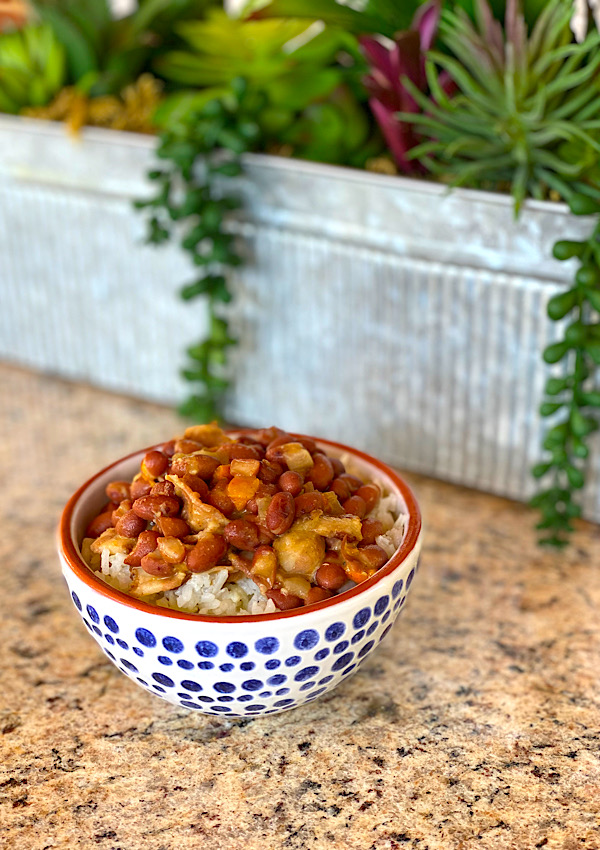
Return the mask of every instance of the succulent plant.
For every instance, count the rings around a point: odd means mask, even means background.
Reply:
[[[430,0],[418,9],[408,30],[399,32],[391,39],[383,39],[373,36],[361,36],[360,43],[371,69],[363,81],[369,95],[369,104],[393,156],[401,172],[421,174],[426,171],[419,161],[407,157],[408,152],[418,144],[419,138],[413,124],[396,120],[396,112],[418,112],[421,108],[405,84],[404,77],[410,78],[411,84],[425,94],[429,91],[425,70],[425,54],[431,47],[436,37],[441,8],[440,0]],[[438,79],[439,86],[449,95],[456,87],[446,71],[442,71]]]
[[[600,99],[599,95],[600,39],[598,32],[590,33],[582,44],[573,44],[569,27],[570,7],[562,0],[551,0],[540,14],[529,37],[518,0],[508,1],[504,28],[492,15],[487,0],[478,0],[478,21],[475,26],[463,10],[443,12],[439,34],[447,53],[431,51],[425,68],[433,98],[428,98],[406,77],[406,84],[422,111],[418,114],[403,112],[396,117],[411,124],[425,140],[409,154],[450,184],[488,187],[510,185],[517,213],[525,197],[546,198],[552,189],[565,199],[586,188],[581,185],[586,162],[600,153]],[[438,81],[439,71],[446,71],[458,87],[458,93],[449,98]]]
[[[63,84],[65,77],[65,52],[49,27],[45,25],[27,25],[22,30],[0,34],[0,112],[17,113],[28,105],[43,106],[53,97]]]
[[[151,58],[172,43],[173,22],[182,18],[201,16],[216,0],[138,0],[132,13],[118,20],[114,15],[108,0],[31,0],[38,17],[50,25],[66,51],[70,81],[77,84],[80,89],[93,96],[117,94],[148,68]]]
[[[361,67],[357,41],[351,34],[316,26],[310,21],[272,19],[253,21],[232,20],[222,10],[211,10],[205,20],[183,22],[175,28],[186,44],[187,49],[170,51],[157,59],[155,70],[169,82],[191,87],[170,95],[156,113],[157,124],[167,128],[190,110],[199,109],[211,99],[226,96],[235,80],[243,79],[250,94],[259,97],[261,106],[254,116],[266,149],[275,145],[291,154],[329,162],[362,165],[370,149],[367,142],[372,130],[367,113],[346,83],[358,79]],[[351,60],[349,69],[339,64],[336,59],[342,51]]]

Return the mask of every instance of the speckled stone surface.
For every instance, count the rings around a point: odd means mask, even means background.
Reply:
[[[571,551],[558,555],[537,549],[532,514],[524,506],[410,475],[424,511],[426,531],[422,568],[404,613],[376,655],[334,692],[306,707],[269,718],[238,721],[201,716],[176,709],[136,687],[109,663],[83,626],[65,590],[55,551],[54,530],[61,508],[72,491],[103,464],[181,430],[173,412],[0,365],[0,466],[3,481],[0,555],[3,583],[0,623],[0,848],[30,850],[56,848],[257,850],[343,848],[362,850],[510,850],[600,848],[600,529],[581,523]]]

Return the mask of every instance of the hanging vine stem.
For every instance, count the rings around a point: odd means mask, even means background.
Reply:
[[[207,302],[208,334],[186,350],[191,364],[182,370],[183,377],[193,385],[192,393],[179,409],[182,414],[198,421],[207,421],[221,417],[224,395],[230,384],[227,374],[227,349],[236,343],[229,330],[229,325],[220,308],[232,300],[226,272],[241,264],[242,259],[235,246],[235,237],[226,230],[226,216],[241,203],[224,189],[224,178],[235,178],[242,172],[241,155],[255,147],[260,133],[258,125],[251,117],[257,110],[256,96],[248,98],[244,80],[235,80],[230,93],[211,100],[198,109],[189,111],[160,135],[157,156],[164,161],[164,167],[149,172],[148,176],[159,188],[152,199],[135,202],[135,207],[149,211],[147,242],[158,245],[181,233],[180,243],[199,272],[198,276],[179,291],[185,301],[203,297]]]
[[[571,289],[552,297],[548,304],[548,316],[555,321],[571,319],[565,330],[563,339],[548,346],[544,352],[545,363],[554,364],[567,359],[572,368],[560,377],[549,377],[545,388],[546,398],[540,409],[541,415],[547,417],[562,414],[561,421],[553,425],[546,434],[542,446],[551,457],[532,468],[535,478],[550,478],[549,486],[539,491],[531,501],[532,506],[539,508],[542,517],[536,528],[542,531],[540,543],[556,547],[564,547],[573,528],[572,519],[581,515],[581,507],[574,497],[575,491],[581,490],[585,483],[584,462],[589,454],[588,438],[598,427],[598,420],[589,413],[600,407],[600,391],[591,386],[596,366],[600,364],[600,322],[596,319],[600,309],[600,202],[585,195],[577,194],[570,197],[569,204],[572,212],[579,215],[596,215],[597,221],[589,239],[582,241],[558,241],[553,248],[554,257],[562,262],[576,257],[581,262]]]

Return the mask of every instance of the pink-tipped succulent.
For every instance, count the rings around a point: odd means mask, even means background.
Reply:
[[[422,174],[426,171],[419,162],[408,158],[407,153],[419,143],[420,139],[413,125],[400,120],[395,115],[399,112],[421,113],[421,108],[403,83],[403,77],[408,77],[421,92],[427,93],[428,89],[425,71],[425,54],[432,46],[436,36],[441,12],[441,0],[430,0],[419,8],[414,17],[410,29],[396,34],[393,39],[374,36],[361,36],[360,43],[371,70],[364,80],[364,84],[369,94],[370,107],[400,170],[408,174]],[[449,94],[456,88],[447,73],[443,72],[440,76],[439,82],[444,91]]]

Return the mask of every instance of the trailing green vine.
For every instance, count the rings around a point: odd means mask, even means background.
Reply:
[[[571,212],[580,215],[596,215],[596,224],[589,238],[583,241],[557,241],[553,249],[554,257],[562,262],[577,257],[579,264],[573,287],[549,299],[548,314],[553,321],[566,321],[564,338],[546,347],[543,357],[547,364],[565,363],[564,375],[548,377],[545,389],[546,399],[539,410],[543,417],[559,417],[546,434],[543,445],[548,457],[532,469],[535,478],[549,478],[549,485],[534,496],[530,503],[541,511],[541,520],[536,527],[542,531],[540,543],[563,548],[568,542],[568,535],[573,531],[572,520],[582,514],[574,493],[585,486],[584,460],[589,456],[588,436],[598,429],[598,420],[591,413],[600,406],[600,393],[593,383],[595,367],[600,365],[600,323],[597,315],[600,311],[600,201],[583,194],[573,194],[569,201]]]
[[[187,301],[202,297],[206,299],[208,308],[208,333],[187,351],[190,363],[181,373],[192,386],[192,394],[179,408],[182,414],[203,422],[219,417],[222,398],[229,385],[227,374],[227,349],[237,341],[231,337],[228,324],[219,307],[232,299],[227,280],[227,271],[243,262],[234,240],[226,225],[227,214],[241,205],[235,196],[226,192],[225,179],[241,174],[241,155],[256,146],[261,131],[252,116],[257,112],[256,94],[250,96],[243,80],[236,80],[227,94],[210,100],[198,108],[185,110],[179,120],[173,120],[160,136],[157,155],[165,164],[147,175],[158,186],[154,198],[136,202],[136,208],[149,211],[147,242],[159,245],[177,234],[198,275],[180,290],[181,297]]]

